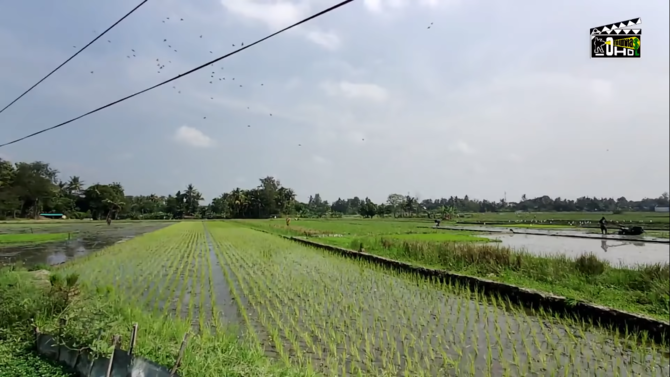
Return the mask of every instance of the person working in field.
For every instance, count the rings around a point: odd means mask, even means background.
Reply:
[[[286,224],[287,228],[289,226],[291,221],[290,217],[287,217],[286,220]]]
[[[599,221],[600,226],[601,234],[608,234],[608,232],[606,224],[606,220],[604,216],[599,220]]]

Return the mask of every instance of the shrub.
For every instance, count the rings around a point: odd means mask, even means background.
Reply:
[[[584,275],[589,276],[597,276],[602,274],[605,270],[607,266],[606,262],[599,259],[592,253],[590,253],[581,255],[575,259],[575,269]]]

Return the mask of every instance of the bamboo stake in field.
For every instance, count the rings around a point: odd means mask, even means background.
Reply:
[[[189,336],[189,333],[186,333],[181,344],[177,359],[170,373],[170,377],[174,376],[182,360],[187,344]]]

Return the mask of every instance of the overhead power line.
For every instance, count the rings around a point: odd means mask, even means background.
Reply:
[[[354,1],[355,0],[345,0],[337,4],[319,12],[311,16],[269,35],[252,43],[220,57],[210,61],[172,78],[155,85],[105,105],[62,123],[56,125],[36,132],[20,138],[0,145],[0,148],[16,143],[49,131],[63,126],[102,110],[154,89],[169,83],[206,67],[210,65],[242,51],[295,27],[326,14]]]
[[[69,58],[36,83],[15,99],[1,110],[0,109],[0,113],[4,112],[8,108],[49,77],[87,48],[125,19],[147,2],[149,0],[144,0],[138,5],[108,28]]]

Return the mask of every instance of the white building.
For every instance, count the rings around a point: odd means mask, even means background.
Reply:
[[[654,212],[670,212],[670,207],[667,207],[655,206],[654,210],[656,211]]]

